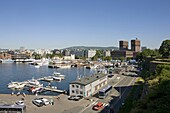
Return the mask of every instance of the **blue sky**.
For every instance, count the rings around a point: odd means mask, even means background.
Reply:
[[[42,48],[47,48],[51,49],[58,48],[63,48],[73,46],[114,46],[118,47],[119,40],[128,40],[130,45],[130,39],[140,38],[142,46],[146,46],[150,48],[159,48],[163,40],[170,39],[170,0],[0,0],[0,42],[1,40],[0,48],[18,48],[21,46],[31,49]]]

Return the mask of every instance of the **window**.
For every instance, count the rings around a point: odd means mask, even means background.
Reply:
[[[76,90],[76,94],[79,94],[79,92],[80,91]]]
[[[73,91],[72,89],[72,93],[75,93],[74,89]]]
[[[76,88],[79,88],[78,84],[77,86],[76,84]]]
[[[81,92],[80,90],[80,94],[83,94],[82,90]]]
[[[83,86],[80,86],[81,89],[83,89]]]
[[[74,85],[71,86],[74,88]]]

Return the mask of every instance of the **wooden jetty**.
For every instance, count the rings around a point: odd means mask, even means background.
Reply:
[[[49,87],[44,87],[43,86],[44,90],[49,91],[60,93],[65,93],[65,91],[64,90],[60,90],[55,88]]]

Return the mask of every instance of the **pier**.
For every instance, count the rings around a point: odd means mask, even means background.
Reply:
[[[65,91],[64,90],[60,90],[55,88],[49,87],[43,87],[44,90],[54,92],[61,93],[65,93]]]

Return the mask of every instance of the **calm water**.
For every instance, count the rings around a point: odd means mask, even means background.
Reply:
[[[74,68],[62,69],[60,68],[56,69],[52,69],[45,66],[39,68],[35,68],[34,66],[28,64],[20,63],[15,63],[11,64],[0,64],[0,93],[11,93],[12,91],[12,90],[7,88],[7,84],[12,81],[18,81],[20,82],[31,79],[34,77],[35,79],[47,76],[52,75],[54,71],[61,72],[59,73],[66,75],[65,80],[64,80],[60,82],[52,82],[51,85],[56,86],[57,86],[58,89],[67,90],[69,89],[69,83],[77,79],[77,75],[86,76],[88,76],[94,73],[95,71],[96,70],[91,70],[83,68],[84,67],[79,68],[73,67]],[[45,86],[49,84],[46,82],[45,82],[40,82],[43,83]],[[23,92],[28,93],[28,92],[23,91]]]

